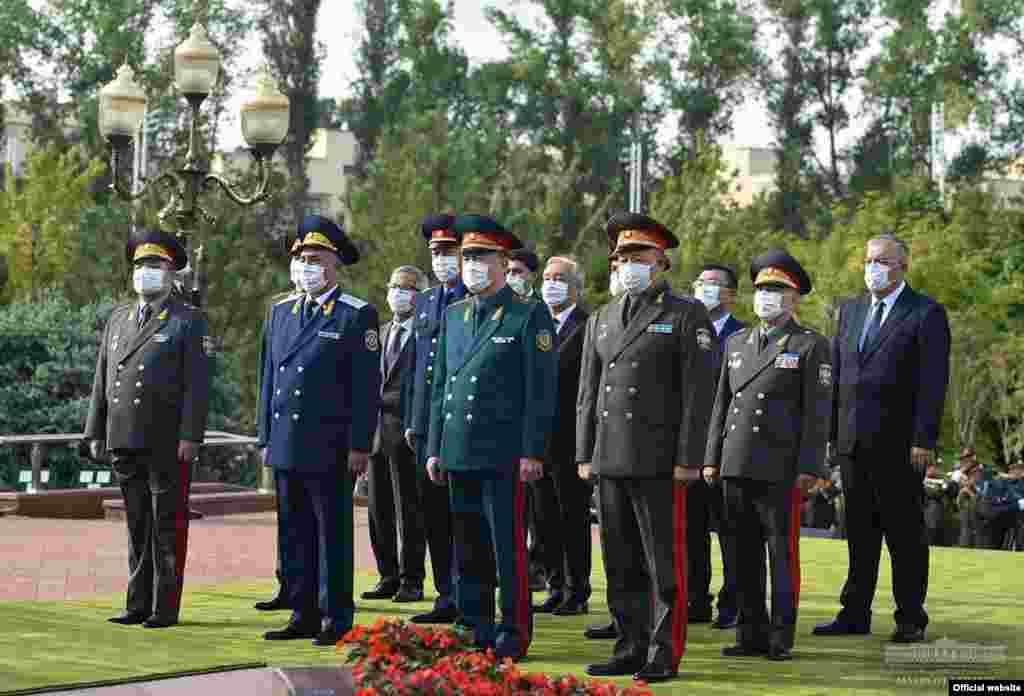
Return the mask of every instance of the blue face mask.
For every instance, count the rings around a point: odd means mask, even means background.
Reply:
[[[881,290],[889,286],[890,282],[890,267],[877,262],[870,262],[865,265],[864,273],[865,283],[868,289],[873,292]]]

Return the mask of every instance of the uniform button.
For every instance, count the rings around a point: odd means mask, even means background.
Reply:
[[[468,421],[472,421],[473,417],[474,416],[470,413],[466,415],[466,420]]]
[[[274,417],[275,419],[279,419],[280,415],[279,412],[275,412]]]
[[[115,387],[120,387],[121,384],[120,381],[116,381],[115,383]]]
[[[293,421],[297,421],[299,418],[299,414],[295,413],[292,417]]]
[[[741,398],[742,396],[742,392],[737,392],[735,396],[737,397],[735,398]]]
[[[612,391],[612,387],[610,386],[606,386],[606,392],[610,392]]]
[[[733,412],[734,414],[738,414],[740,411],[740,409],[738,408],[734,408]]]
[[[446,420],[453,418],[451,413],[446,413]]]
[[[474,375],[475,376],[471,376],[470,381],[472,383],[476,383],[478,378]]]
[[[138,381],[135,386],[140,389],[143,385],[144,384],[140,381]]]
[[[761,409],[757,409],[755,412],[757,416],[763,415],[763,410]]]
[[[753,428],[753,432],[758,433],[760,429],[759,426],[754,426]]]
[[[144,371],[145,367],[145,365],[139,365],[138,370],[140,371]]]
[[[437,342],[437,338],[433,338],[431,342],[433,343],[431,344],[436,344]]]
[[[435,352],[433,351],[431,351],[429,355],[431,358],[435,357]]]
[[[447,395],[447,400],[449,400],[450,401],[453,397],[452,393]]]
[[[136,398],[133,401],[134,404],[137,405],[141,403],[140,399]]]
[[[117,369],[119,371],[123,369],[124,367],[124,365],[122,364],[118,364]]]
[[[301,390],[297,389],[294,391],[294,395],[297,396],[301,396]]]
[[[631,367],[634,368],[634,369],[639,367],[639,363],[635,361],[631,363]]]
[[[736,426],[735,424],[734,424],[730,426],[730,430],[735,430]]]
[[[280,388],[276,390],[276,395],[280,395],[282,390]]]
[[[281,372],[285,371],[285,366],[282,365],[279,369]]]
[[[614,368],[616,364],[615,362],[611,362],[610,364],[609,362],[609,369],[610,369]]]
[[[639,390],[635,387],[629,387],[629,393],[635,395],[638,391]]]
[[[475,395],[472,395],[472,394],[468,396],[468,400],[470,401],[474,401],[475,399]]]
[[[759,400],[763,400],[765,398],[765,394],[763,393],[758,393],[757,397]]]
[[[303,366],[298,366],[297,371],[300,373],[302,373],[304,370]]]
[[[119,402],[119,400],[118,398],[114,398],[113,401],[115,404]]]
[[[426,368],[427,371],[431,371],[432,373],[432,366],[430,365],[429,364]]]
[[[626,415],[627,420],[631,420],[633,416],[632,412],[627,412]]]
[[[455,378],[454,376],[450,378],[450,380],[453,384],[456,380],[456,376]]]
[[[603,411],[602,414],[603,417],[608,417],[608,411]]]

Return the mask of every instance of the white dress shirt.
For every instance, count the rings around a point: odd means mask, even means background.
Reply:
[[[561,312],[552,316],[556,325],[556,335],[560,333],[563,325],[574,310],[577,304],[573,304]]]
[[[731,317],[731,313],[725,313],[723,316],[713,322],[714,327],[717,335],[721,335],[724,328],[726,324]]]

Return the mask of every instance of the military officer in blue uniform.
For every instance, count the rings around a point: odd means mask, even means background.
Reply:
[[[458,559],[458,605],[479,646],[493,649],[498,657],[517,659],[525,657],[533,634],[525,540],[524,483],[538,479],[544,473],[542,460],[553,423],[557,392],[557,358],[553,320],[543,303],[522,300],[505,282],[508,253],[522,244],[491,217],[464,214],[456,219],[455,228],[462,238],[463,280],[473,297],[447,308],[438,349],[427,451],[431,480],[448,483]],[[501,621],[495,626],[495,584],[500,588]]]
[[[95,460],[107,449],[125,501],[130,549],[126,613],[109,620],[122,625],[142,624],[147,628],[164,628],[178,623],[185,563],[189,517],[187,503],[192,468],[204,437],[209,405],[211,343],[204,313],[171,294],[173,271],[186,267],[186,251],[172,235],[160,230],[148,230],[130,238],[126,248],[129,263],[134,266],[133,283],[138,300],[116,307],[109,318],[99,353],[85,434]]]
[[[406,374],[403,385],[405,410],[403,416],[409,447],[414,450],[418,477],[419,504],[426,524],[425,535],[430,555],[434,584],[438,595],[431,611],[411,617],[414,623],[453,623],[458,616],[455,598],[455,569],[449,499],[446,490],[430,483],[426,470],[426,444],[430,415],[430,396],[434,381],[443,313],[448,306],[466,297],[467,293],[461,279],[460,238],[454,228],[454,215],[441,214],[428,217],[421,225],[421,232],[428,244],[432,259],[432,269],[440,284],[416,296],[413,323],[414,337],[412,367]]]
[[[273,308],[267,332],[267,349],[263,366],[258,435],[265,459],[273,467],[281,500],[279,506],[284,535],[281,558],[292,618],[284,629],[266,633],[266,640],[313,638],[314,645],[333,646],[353,625],[353,536],[352,497],[354,477],[365,471],[377,423],[380,389],[378,314],[371,304],[342,292],[337,283],[338,267],[358,262],[358,251],[338,225],[323,216],[309,215],[300,224],[300,282],[305,295],[285,299]]]

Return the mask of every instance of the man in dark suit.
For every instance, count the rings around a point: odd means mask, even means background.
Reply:
[[[133,284],[138,300],[116,307],[110,315],[99,351],[85,432],[94,460],[109,450],[125,503],[129,540],[129,579],[125,614],[109,620],[122,625],[142,624],[147,628],[164,628],[178,623],[185,563],[189,517],[187,504],[192,468],[204,436],[208,414],[210,382],[209,355],[212,349],[206,318],[200,310],[171,295],[173,271],[186,267],[186,251],[173,236],[160,230],[148,230],[132,237],[126,247],[128,263],[134,266]]]
[[[394,318],[382,327],[381,377],[381,412],[368,474],[369,535],[380,575],[377,587],[360,595],[365,599],[389,599],[402,603],[422,600],[425,558],[424,520],[420,509],[414,453],[406,441],[402,422],[403,404],[403,381],[411,367],[414,353],[412,340],[415,298],[427,285],[426,275],[415,266],[401,266],[393,272],[389,281],[387,301]],[[401,553],[397,544],[401,539]]]
[[[718,615],[713,624],[714,628],[724,629],[735,628],[737,619],[735,557],[735,544],[723,522],[723,493],[720,478],[708,484],[703,481],[693,484],[688,494],[687,506],[689,617],[691,623],[709,621],[711,617],[711,583],[710,533],[711,527],[717,531],[723,570],[722,586],[718,595]],[[693,286],[694,294],[707,308],[718,339],[713,357],[713,378],[716,385],[722,368],[725,343],[729,336],[746,327],[744,323],[736,319],[732,314],[737,299],[738,279],[734,270],[728,266],[712,263],[705,264]]]
[[[269,327],[258,415],[258,438],[265,459],[274,469],[281,497],[280,512],[285,533],[281,563],[293,616],[285,629],[265,633],[266,640],[314,639],[314,646],[334,646],[353,625],[353,479],[366,469],[378,418],[380,395],[380,348],[376,308],[364,301],[342,292],[338,285],[339,266],[355,264],[360,254],[338,225],[323,216],[309,215],[300,223],[301,284],[305,294],[274,305]]]
[[[549,259],[544,270],[541,295],[555,322],[558,359],[558,396],[554,429],[547,449],[545,478],[550,480],[554,495],[550,503],[539,496],[534,498],[537,527],[543,530],[549,597],[534,610],[561,616],[584,614],[588,612],[592,550],[592,539],[589,504],[592,492],[590,484],[578,476],[575,458],[576,404],[578,394],[583,342],[588,314],[577,304],[582,296],[584,277],[578,261],[570,257],[556,256]]]
[[[834,398],[830,448],[842,472],[849,554],[848,575],[840,597],[842,608],[833,622],[815,627],[815,635],[869,634],[883,537],[891,555],[896,627],[893,642],[922,642],[928,620],[924,607],[928,578],[929,550],[926,540],[923,510],[923,478],[934,458],[949,377],[950,328],[944,308],[930,298],[913,290],[904,280],[909,264],[908,247],[892,234],[883,234],[867,243],[864,279],[870,293],[841,307],[837,335],[833,342]]]
[[[828,339],[800,325],[792,318],[801,296],[811,292],[811,280],[796,259],[781,250],[760,255],[751,263],[751,278],[755,287],[754,308],[761,325],[733,335],[727,342],[725,352],[728,362],[720,377],[708,439],[704,476],[710,482],[722,474],[726,525],[736,544],[739,615],[736,645],[721,650],[728,658],[764,655],[773,660],[791,660],[800,584],[799,545],[801,494],[815,484],[823,468],[830,413],[832,377]],[[765,550],[767,545],[772,581],[770,620],[765,604],[766,590]]]
[[[407,442],[414,452],[421,511],[437,597],[431,611],[411,617],[414,623],[453,623],[458,615],[455,598],[456,590],[450,504],[447,490],[429,482],[426,469],[426,440],[429,428],[431,391],[433,387],[441,325],[445,309],[466,296],[466,289],[461,280],[460,238],[454,228],[455,219],[452,215],[442,214],[429,217],[421,224],[421,232],[429,246],[432,259],[432,269],[440,284],[417,296],[413,319],[414,343],[411,369],[406,372],[403,388],[405,392],[403,420]]]
[[[653,682],[675,678],[685,645],[687,599],[685,517],[687,486],[700,478],[712,400],[711,371],[715,337],[705,307],[691,297],[676,297],[660,276],[669,266],[665,250],[679,245],[674,235],[657,221],[638,213],[622,213],[611,217],[606,228],[620,261],[619,274],[626,292],[597,323],[589,323],[583,353],[577,416],[577,463],[590,466],[599,487],[601,534],[610,605],[619,635],[611,660],[586,667],[591,676],[634,675],[635,679]]]

